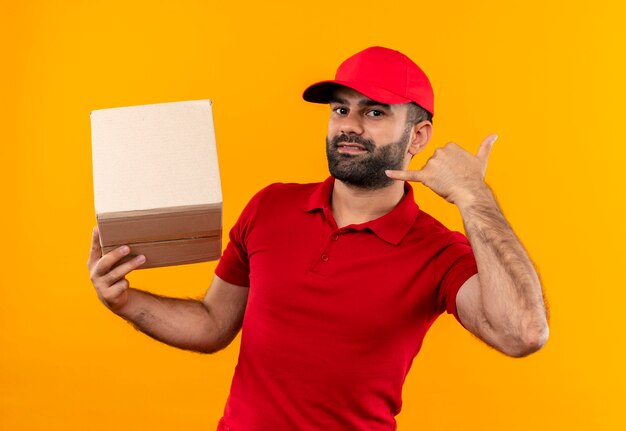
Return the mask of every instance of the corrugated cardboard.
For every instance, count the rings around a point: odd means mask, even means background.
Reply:
[[[219,259],[221,251],[222,221],[222,195],[210,99],[96,110],[91,112],[93,172],[95,207],[103,254],[125,243],[131,247],[129,259],[139,254],[146,255],[145,268],[191,263]]]

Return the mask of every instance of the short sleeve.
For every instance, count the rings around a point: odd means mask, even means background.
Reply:
[[[463,284],[472,276],[477,273],[477,267],[473,252],[470,243],[464,235],[458,232],[451,232],[447,242],[436,258],[435,263],[435,275],[438,286],[438,308],[441,312],[446,311],[451,314],[461,323],[456,307],[456,295]]]
[[[254,196],[245,207],[237,221],[229,233],[229,242],[215,270],[215,274],[226,282],[236,285],[246,287],[250,287],[250,272],[249,257],[247,247],[248,235],[252,229],[259,205],[260,198],[263,190]]]

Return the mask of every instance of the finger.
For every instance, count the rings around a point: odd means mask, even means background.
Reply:
[[[99,236],[99,232],[97,228],[98,227],[94,227],[92,231],[92,241],[91,246],[90,253],[87,264],[90,269],[102,256],[102,252],[100,244]]]
[[[130,249],[128,246],[124,245],[113,250],[107,253],[96,262],[94,269],[94,274],[97,276],[102,276],[108,273],[115,264],[124,257],[130,253]]]
[[[128,261],[119,265],[112,269],[105,277],[107,284],[111,285],[123,278],[131,272],[141,266],[146,260],[145,255],[139,255]]]
[[[388,177],[397,180],[420,182],[424,181],[423,180],[423,175],[421,171],[417,170],[386,170],[385,172]]]
[[[499,136],[496,134],[491,134],[484,139],[481,144],[476,154],[477,158],[486,165],[492,148],[494,143]]]
[[[126,279],[122,279],[117,282],[109,287],[103,294],[104,299],[109,301],[118,297],[125,291],[129,288],[129,283]]]

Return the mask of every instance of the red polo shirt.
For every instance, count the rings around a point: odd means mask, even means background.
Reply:
[[[405,184],[405,196],[394,210],[382,217],[366,223],[338,228],[332,216],[330,202],[334,181],[332,177],[319,184],[274,184],[261,191],[251,200],[230,232],[230,241],[216,269],[216,274],[226,282],[250,288],[243,324],[240,354],[224,414],[218,429],[240,431],[267,430],[394,430],[396,425],[394,416],[400,412],[402,384],[427,330],[444,309],[456,316],[455,298],[459,287],[478,270],[470,246],[463,234],[450,231],[415,205],[411,185]]]

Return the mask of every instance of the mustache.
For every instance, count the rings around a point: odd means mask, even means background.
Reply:
[[[340,134],[340,135],[333,137],[330,142],[333,147],[336,147],[340,142],[351,143],[357,143],[363,146],[367,150],[372,152],[376,149],[374,141],[370,139],[366,139],[360,136],[352,134],[350,135],[344,134]]]

